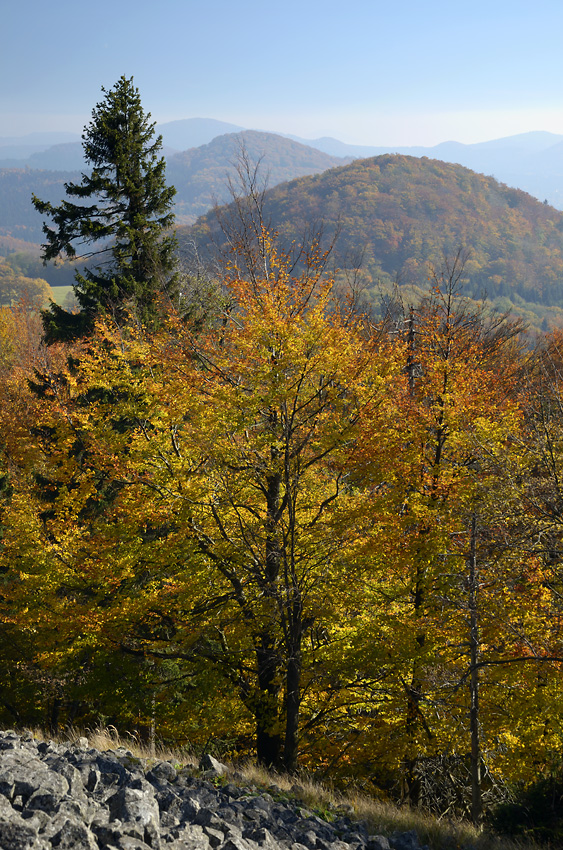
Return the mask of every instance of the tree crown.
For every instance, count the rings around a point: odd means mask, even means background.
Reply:
[[[96,258],[96,265],[77,275],[74,288],[81,310],[72,315],[54,305],[43,314],[46,341],[51,342],[78,338],[90,332],[100,312],[108,312],[122,322],[131,309],[143,323],[153,321],[157,313],[156,301],[159,293],[173,294],[175,287],[175,238],[165,233],[175,218],[171,210],[175,189],[165,183],[165,160],[161,155],[162,137],[154,137],[155,125],[143,110],[138,89],[133,84],[133,79],[122,76],[110,91],[102,88],[105,97],[94,109],[82,136],[85,161],[92,166],[91,173],[83,173],[81,182],[65,184],[67,197],[81,199],[82,203],[66,200],[56,207],[33,196],[34,208],[51,217],[54,227],[44,223],[46,242],[43,246],[43,261],[53,260],[63,254],[69,257]]]

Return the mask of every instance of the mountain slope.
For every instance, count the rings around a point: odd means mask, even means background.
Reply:
[[[237,164],[241,151],[245,151],[251,164],[261,162],[261,172],[270,187],[299,176],[315,174],[341,164],[342,160],[278,135],[253,131],[245,131],[240,133],[223,135],[214,139],[208,144],[185,151],[169,158],[167,164],[167,180],[176,187],[176,212],[179,222],[193,222],[200,215],[205,214],[215,202],[223,203],[230,198],[229,179],[237,183]]]
[[[10,237],[36,243],[43,241],[42,223],[44,218],[34,209],[31,200],[32,193],[43,199],[57,205],[65,198],[65,182],[80,182],[80,172],[36,171],[19,169],[0,169],[0,237]]]
[[[211,208],[216,200],[221,203],[229,199],[228,178],[236,179],[236,162],[242,148],[246,149],[251,163],[262,159],[262,174],[268,177],[271,186],[298,176],[319,173],[344,161],[285,138],[271,134],[246,131],[242,133],[219,136],[210,143],[172,156],[167,163],[167,183],[177,186],[176,209],[179,222],[191,222]],[[33,170],[21,168],[0,169],[0,237],[10,237],[35,242],[43,241],[42,218],[31,205],[32,193],[57,205],[65,196],[64,183],[69,182],[80,182],[80,171]],[[54,168],[59,161],[59,154],[64,154],[75,147],[79,158],[81,148],[72,144],[55,146],[36,155],[36,162],[51,163]]]
[[[363,255],[362,267],[375,298],[378,282],[388,285],[396,280],[405,285],[427,288],[429,263],[440,265],[445,255],[451,257],[461,245],[472,251],[467,266],[466,293],[478,297],[486,291],[492,299],[504,297],[548,306],[563,305],[563,214],[519,190],[509,188],[488,177],[473,172],[461,166],[425,158],[385,155],[352,163],[315,176],[301,178],[274,188],[266,194],[266,213],[273,226],[288,240],[298,237],[311,223],[323,221],[327,237],[335,236],[335,250],[338,264],[345,264],[348,258]],[[195,237],[204,245],[218,226],[212,214],[207,214],[192,230],[179,228],[180,241]]]
[[[158,124],[156,130],[157,134],[162,135],[164,145],[179,151],[183,151],[193,147],[198,147],[208,143],[218,136],[230,133],[237,133],[243,131],[244,127],[215,119],[195,118],[189,118]]]

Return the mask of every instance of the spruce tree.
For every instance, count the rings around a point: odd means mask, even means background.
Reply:
[[[132,312],[139,321],[151,325],[158,315],[158,297],[160,293],[175,295],[175,237],[166,233],[174,219],[172,208],[175,189],[165,183],[165,160],[161,155],[162,137],[154,137],[155,124],[143,110],[138,89],[133,84],[133,79],[122,76],[110,91],[102,87],[105,98],[93,109],[91,122],[85,127],[82,138],[85,161],[92,167],[91,173],[84,173],[80,184],[70,183],[65,185],[67,196],[90,203],[77,203],[66,199],[57,207],[33,196],[34,208],[52,219],[54,226],[43,223],[47,242],[42,246],[44,262],[65,255],[70,258],[93,259],[94,265],[75,275],[74,290],[80,309],[71,314],[54,303],[42,314],[45,342],[69,341],[89,334],[99,313],[107,312],[121,323]]]

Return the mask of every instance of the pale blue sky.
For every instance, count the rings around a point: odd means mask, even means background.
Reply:
[[[101,86],[111,87],[120,75],[134,76],[145,106],[159,122],[192,117],[210,117],[254,128],[291,133],[308,138],[331,135],[350,143],[381,145],[432,144],[447,140],[475,142],[534,129],[563,133],[563,0],[371,0],[159,0],[96,0],[95,4],[72,0],[4,0],[1,18],[0,85],[0,136],[18,135],[37,130],[58,129],[80,131],[101,95]]]

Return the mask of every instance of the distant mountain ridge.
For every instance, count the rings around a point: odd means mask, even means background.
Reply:
[[[169,158],[167,164],[167,179],[176,187],[175,210],[178,223],[194,222],[197,217],[206,213],[215,203],[222,204],[231,199],[229,183],[238,184],[237,164],[243,151],[250,163],[260,163],[260,176],[264,178],[269,187],[303,176],[316,174],[351,161],[332,156],[287,138],[272,134],[255,131],[244,131],[219,136],[207,144],[177,154]]]
[[[352,145],[330,137],[307,139],[290,134],[267,133],[271,136],[281,136],[333,157],[350,159],[376,156],[388,153],[431,158],[462,165],[528,192],[541,200],[545,200],[563,210],[563,136],[543,131],[534,131],[474,144],[465,144],[454,141],[446,141],[434,146],[384,146]],[[21,137],[0,137],[0,168],[29,168],[41,170],[81,170],[84,166],[79,135],[66,133],[36,133]],[[165,155],[170,158],[179,153],[211,143],[217,137],[232,133],[249,132],[248,128],[210,118],[190,118],[158,124],[156,129],[163,137]]]
[[[163,145],[181,152],[186,150],[210,143],[214,139],[225,134],[242,132],[248,129],[242,126],[213,119],[191,118],[189,119],[178,120],[157,125],[157,131],[163,138]]]
[[[437,154],[457,155],[466,152],[473,152],[478,156],[479,152],[492,151],[498,151],[504,154],[510,151],[514,152],[516,156],[537,153],[545,150],[563,140],[563,135],[554,134],[544,131],[534,131],[478,143],[467,144],[454,141],[445,141],[433,146],[372,146],[348,144],[330,137],[308,140],[291,135],[287,137],[315,147],[333,155],[352,156],[356,158],[366,158],[387,153],[398,153],[414,156],[428,156],[430,152]],[[432,158],[443,158],[437,155]]]
[[[361,158],[383,155],[388,153],[431,158],[462,165],[477,172],[492,176],[508,185],[528,192],[541,200],[545,199],[558,208],[563,208],[563,136],[543,131],[534,131],[475,144],[465,144],[453,141],[446,141],[434,146],[367,146],[349,145],[328,137],[312,140],[305,140],[290,136],[333,155]]]
[[[79,170],[84,168],[81,137],[78,133],[34,133],[19,137],[0,137],[0,168],[25,167],[52,170]],[[214,119],[193,118],[169,122],[157,125],[157,132],[162,135],[164,148],[169,150],[170,155],[211,142],[215,137],[229,133],[237,133],[243,131],[244,127]]]
[[[230,133],[216,137],[209,143],[169,156],[167,166],[167,181],[176,187],[175,210],[179,223],[193,223],[199,215],[208,211],[215,202],[224,203],[229,197],[228,178],[236,182],[236,161],[243,147],[252,162],[262,161],[262,174],[268,177],[269,187],[305,175],[318,173],[347,161],[337,158],[278,135],[251,131]],[[0,169],[0,239],[4,237],[38,243],[43,241],[42,217],[31,205],[32,193],[57,205],[65,198],[65,182],[79,182],[82,168],[80,144],[70,143],[55,146],[31,158],[33,162],[47,162],[51,166],[33,170],[22,168]],[[80,159],[73,172],[58,169],[61,153],[66,156],[69,148],[73,148]],[[215,127],[208,124],[195,126],[196,132],[211,132]]]

